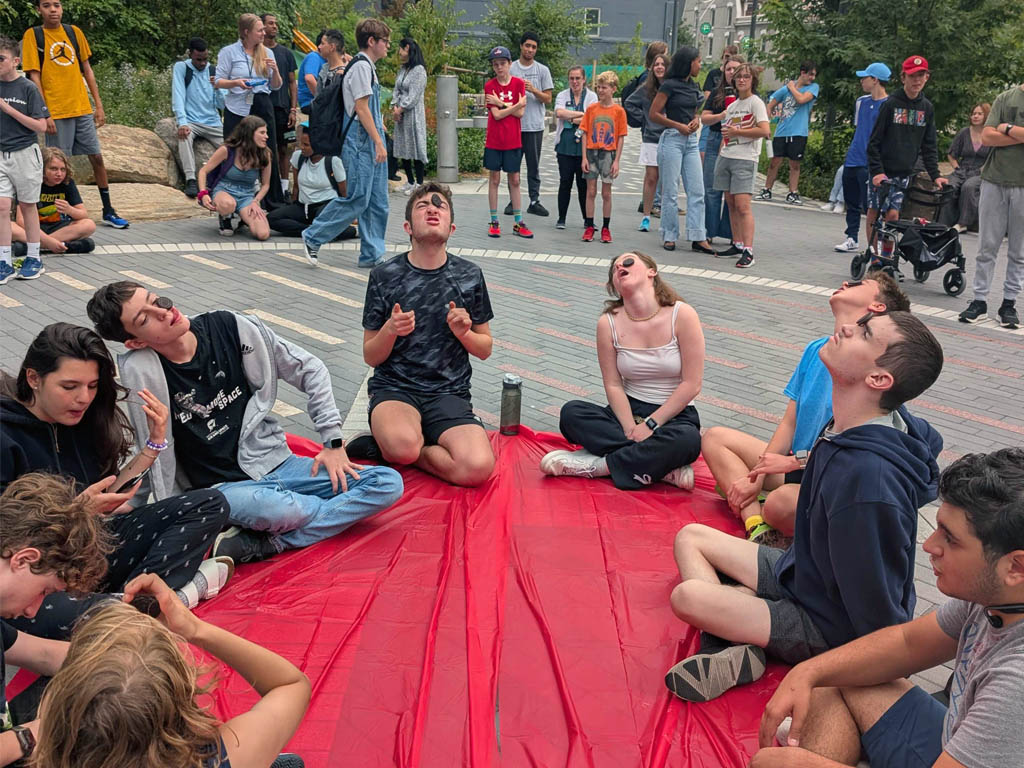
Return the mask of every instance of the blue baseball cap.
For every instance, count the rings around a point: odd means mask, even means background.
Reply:
[[[879,62],[874,62],[865,69],[856,72],[858,77],[862,77],[869,76],[874,77],[881,81],[887,81],[891,75],[891,71],[889,67],[883,63]]]
[[[504,58],[510,61],[512,57],[508,48],[503,46],[497,46],[492,48],[487,57],[489,61],[500,58]]]

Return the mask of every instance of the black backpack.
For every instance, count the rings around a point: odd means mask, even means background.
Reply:
[[[340,155],[345,138],[356,116],[355,110],[346,121],[346,116],[343,92],[343,83],[346,75],[356,63],[362,61],[373,67],[372,62],[362,53],[355,56],[340,75],[335,75],[323,88],[319,89],[309,107],[309,133],[311,145],[315,154],[328,155]]]
[[[620,98],[620,103],[624,103],[637,88],[644,83],[649,71],[645,70],[630,81],[623,87]],[[632,126],[636,128],[640,126]]]
[[[338,182],[334,174],[332,162],[335,156],[329,155],[324,155],[323,157],[324,167],[332,187],[339,196],[338,187]],[[300,170],[309,158],[304,155],[300,155],[298,162],[297,170]]]
[[[78,38],[73,26],[62,22],[62,27],[66,35],[74,48],[80,71],[84,73],[84,67],[81,55]],[[43,63],[47,58],[43,28],[40,24],[33,27],[40,66],[40,74],[42,70]]]
[[[184,74],[184,87],[186,92],[195,74],[191,67],[186,64]]]
[[[206,189],[212,193],[221,179],[226,175],[234,163],[236,151],[234,147],[227,147],[227,155],[224,161],[207,175],[206,184]]]

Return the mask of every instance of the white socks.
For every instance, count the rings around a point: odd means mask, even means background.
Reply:
[[[227,563],[213,559],[208,559],[203,561],[193,579],[175,592],[185,605],[190,609],[194,608],[203,600],[215,597],[223,587],[232,574],[233,569]]]

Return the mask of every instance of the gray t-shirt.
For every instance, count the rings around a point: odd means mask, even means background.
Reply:
[[[27,77],[20,76],[11,81],[0,81],[0,98],[12,106],[15,110],[34,118],[45,118],[50,116],[46,106],[37,88]],[[36,143],[38,135],[6,112],[0,112],[0,151],[9,152],[19,151]]]
[[[549,68],[545,65],[535,61],[528,67],[524,67],[518,59],[511,63],[510,71],[512,76],[517,77],[529,82],[540,91],[553,90],[553,82]],[[543,131],[545,127],[544,122],[546,105],[542,103],[528,90],[526,94],[527,99],[526,108],[521,120],[521,132]]]
[[[344,80],[342,84],[343,96],[347,115],[353,115],[356,100],[372,95],[372,86],[376,79],[375,65],[366,56],[356,56],[346,67]]]
[[[944,752],[970,768],[1002,768],[1020,764],[1024,753],[1024,697],[1021,692],[1024,688],[1024,621],[999,629],[990,626],[982,606],[954,599],[938,607],[937,620],[944,632],[958,641],[949,709],[945,720],[942,740]]]

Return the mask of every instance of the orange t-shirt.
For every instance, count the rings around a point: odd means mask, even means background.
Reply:
[[[33,28],[26,29],[22,41],[22,68],[25,73],[34,70],[41,72],[42,94],[52,118],[60,119],[93,114],[93,109],[74,47],[61,25],[54,29],[43,28],[45,61],[41,64]],[[78,27],[73,26],[76,35],[82,58],[87,61],[91,56],[91,50],[85,35]]]
[[[612,151],[616,150],[619,137],[627,136],[628,130],[625,110],[621,106],[614,104],[607,107],[603,106],[599,103],[595,103],[588,107],[581,122],[580,127],[586,137],[586,148]]]

